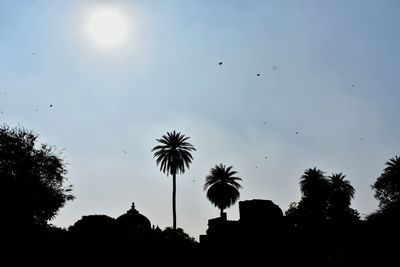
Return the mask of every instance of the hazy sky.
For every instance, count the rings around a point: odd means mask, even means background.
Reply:
[[[160,1],[27,1],[0,0],[0,121],[11,126],[23,126],[40,134],[40,141],[62,148],[68,171],[68,182],[74,186],[75,200],[67,204],[52,223],[64,227],[71,225],[84,215],[101,214],[117,217],[127,211],[134,201],[138,210],[161,228],[172,225],[171,191],[173,180],[160,172],[150,150],[157,144],[155,139],[174,129],[192,137],[188,140],[197,148],[191,168],[177,178],[177,225],[196,238],[207,230],[207,219],[219,216],[219,211],[207,200],[203,187],[205,177],[216,164],[232,165],[242,179],[241,200],[258,198],[273,200],[285,212],[290,202],[300,200],[299,179],[305,169],[316,166],[328,173],[343,172],[355,187],[356,193],[352,206],[364,216],[378,207],[370,186],[382,172],[385,162],[400,153],[400,119],[398,105],[400,98],[400,32],[399,1],[356,0],[328,1],[242,1],[236,0]],[[108,25],[107,20],[93,23],[93,16],[104,11],[118,17]],[[238,204],[227,210],[229,219],[239,219]],[[100,25],[104,30],[98,40],[94,29]]]

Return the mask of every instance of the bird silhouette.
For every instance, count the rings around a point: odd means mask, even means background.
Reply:
[[[217,64],[222,65],[223,62],[222,61]]]
[[[296,132],[296,135],[300,133],[298,132]]]
[[[52,103],[51,105],[50,103],[50,107],[53,107]]]
[[[258,73],[257,76],[258,76],[262,75]]]
[[[356,85],[352,84],[352,88],[353,87]]]
[[[127,152],[128,151],[124,150],[123,153],[126,154]]]

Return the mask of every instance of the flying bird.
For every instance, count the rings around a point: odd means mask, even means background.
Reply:
[[[298,132],[296,132],[296,135],[300,133]]]
[[[217,64],[222,65],[223,62],[222,61]]]
[[[50,103],[50,107],[53,107],[52,103],[51,105]]]
[[[262,75],[258,73],[257,76],[258,76]]]
[[[126,154],[128,152],[125,150],[122,152]]]

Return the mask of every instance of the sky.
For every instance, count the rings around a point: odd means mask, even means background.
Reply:
[[[398,107],[400,96],[400,31],[399,2],[394,0],[283,1],[279,0],[171,1],[154,0],[120,1],[27,1],[0,0],[0,122],[33,130],[39,135],[39,142],[55,145],[67,164],[67,184],[72,184],[75,200],[67,203],[51,223],[61,227],[69,227],[84,215],[103,214],[116,218],[127,211],[134,201],[137,210],[161,228],[172,226],[172,179],[159,171],[151,150],[157,144],[156,140],[169,131],[176,130],[187,136],[196,149],[190,169],[177,177],[177,225],[196,239],[207,230],[207,220],[219,216],[219,210],[207,200],[203,185],[211,168],[220,163],[231,166],[243,180],[240,200],[270,199],[285,211],[290,203],[300,200],[299,180],[305,169],[316,167],[330,174],[342,171],[357,191],[352,206],[363,216],[376,210],[378,205],[371,187],[389,159],[400,154],[400,119]],[[227,210],[229,220],[239,220],[238,203]],[[103,13],[107,19],[95,19]]]

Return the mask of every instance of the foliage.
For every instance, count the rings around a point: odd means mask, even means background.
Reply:
[[[328,179],[324,176],[324,172],[314,167],[305,170],[304,174],[300,177],[300,187],[302,194],[302,198],[299,203],[299,207],[307,217],[312,217],[316,219],[321,219],[326,216],[326,212],[329,195],[329,183]]]
[[[226,167],[225,165],[221,164],[212,168],[209,175],[206,177],[206,181],[204,185],[204,190],[207,190],[207,198],[216,206],[221,210],[221,216],[225,208],[228,208],[232,205],[239,199],[240,195],[239,190],[242,186],[237,182],[242,180],[241,178],[234,176],[237,172],[232,170],[233,166]]]
[[[400,157],[396,156],[385,163],[386,167],[380,177],[379,176],[373,185],[372,184],[372,189],[375,190],[375,197],[379,202],[379,207],[383,210],[388,208],[392,205],[398,205],[400,202]]]
[[[348,207],[351,203],[351,199],[354,198],[355,190],[348,180],[345,180],[345,175],[341,173],[337,173],[327,177],[329,178],[330,186],[330,193],[329,202],[330,206],[335,206],[340,208],[344,207],[342,208]]]
[[[193,158],[190,152],[196,150],[193,145],[186,141],[190,138],[178,132],[174,131],[172,132],[167,132],[167,135],[163,135],[161,139],[155,139],[161,144],[154,147],[152,151],[156,160],[157,165],[160,165],[160,170],[164,173],[173,175],[176,174],[181,174],[185,172],[185,167],[188,168]]]
[[[286,215],[292,220],[302,220],[318,222],[325,221],[330,221],[336,224],[348,223],[358,221],[360,217],[358,212],[350,207],[351,199],[354,198],[355,190],[348,180],[345,180],[345,175],[341,173],[332,174],[328,177],[324,175],[324,172],[314,167],[305,170],[304,174],[300,177],[300,188],[302,193],[302,197],[299,203],[291,203],[288,210],[286,211]]]
[[[348,180],[345,180],[345,175],[341,173],[336,173],[328,177],[330,185],[327,212],[328,219],[337,223],[352,222],[359,220],[359,213],[355,210],[350,207],[351,199],[354,198],[355,190]]]
[[[289,205],[288,209],[285,212],[285,216],[290,217],[297,216],[298,207],[298,203],[296,202],[291,202]]]
[[[44,144],[39,147],[35,147],[38,136],[32,132],[21,128],[10,129],[6,124],[0,127],[0,183],[2,191],[0,195],[0,208],[4,219],[3,223],[9,226],[26,225],[46,225],[48,221],[54,217],[59,209],[65,205],[66,201],[74,199],[71,193],[71,186],[63,186],[67,179],[65,178],[66,171],[64,161],[56,153],[54,147]]]
[[[93,238],[95,239],[98,238],[114,234],[115,226],[114,227],[115,219],[106,215],[87,215],[89,216],[84,216],[80,219],[73,225],[68,228],[68,231],[71,235],[80,237]]]
[[[167,132],[167,135],[163,135],[161,139],[155,139],[161,144],[156,146],[152,150],[156,159],[157,166],[160,165],[160,170],[164,173],[173,175],[173,190],[172,194],[173,220],[173,229],[176,230],[176,175],[177,173],[181,174],[185,172],[185,167],[188,168],[193,158],[190,151],[196,151],[193,145],[186,141],[190,138],[178,132],[174,131],[172,132]]]
[[[183,229],[181,228],[177,228],[174,232],[174,229],[170,227],[166,227],[163,231],[162,234],[165,239],[170,240],[175,240],[187,242],[192,243],[196,243],[196,242],[195,238],[190,236],[189,234],[185,233]]]

